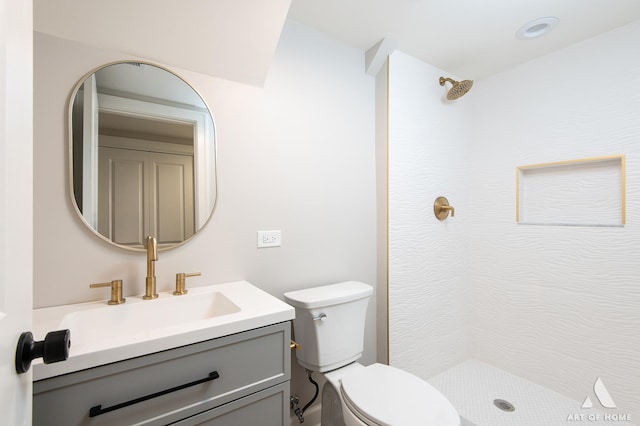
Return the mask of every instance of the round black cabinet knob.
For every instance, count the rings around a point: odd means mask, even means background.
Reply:
[[[33,336],[31,332],[23,332],[20,337],[17,346],[15,364],[16,370],[19,374],[24,373],[29,370],[32,360],[37,358],[42,357],[45,364],[59,362],[68,359],[70,344],[70,329],[49,332],[42,341],[34,341]]]

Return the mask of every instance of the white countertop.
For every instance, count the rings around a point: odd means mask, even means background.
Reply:
[[[43,340],[47,332],[69,328],[71,344],[69,352],[69,357],[66,361],[45,365],[41,359],[33,360],[33,380],[36,381],[93,367],[245,331],[293,319],[295,315],[294,308],[277,298],[245,281],[237,281],[228,283],[189,288],[188,296],[173,296],[171,292],[160,293],[159,299],[143,301],[141,297],[127,297],[124,305],[107,306],[106,301],[76,304],[37,309],[33,310],[34,332],[34,340]],[[240,309],[236,312],[154,328],[154,317],[159,320],[165,310],[170,310],[174,300],[184,306],[186,301],[206,298],[215,292],[220,293]],[[75,341],[73,327],[65,327],[71,322],[67,319],[75,312],[89,311],[97,313],[96,318],[108,318],[113,314],[114,324],[119,323],[120,330],[114,333],[112,329],[102,339],[99,331],[89,338],[93,325],[89,323],[77,325],[84,330],[77,330]],[[136,303],[145,310],[144,324],[150,324],[141,331],[138,323],[135,332],[128,332],[129,328],[121,325],[126,322],[125,314],[136,310]],[[94,325],[97,330],[110,326],[102,323]],[[159,307],[156,313],[152,311],[155,306]]]

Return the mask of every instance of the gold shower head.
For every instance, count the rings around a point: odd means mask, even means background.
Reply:
[[[447,93],[447,100],[454,100],[459,98],[466,94],[471,88],[473,84],[473,80],[464,80],[460,82],[450,79],[451,78],[439,77],[439,85],[444,86],[447,81],[451,83],[452,87]]]

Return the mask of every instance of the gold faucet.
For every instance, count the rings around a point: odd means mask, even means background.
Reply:
[[[157,241],[155,237],[147,236],[145,241],[145,245],[147,253],[147,274],[146,279],[145,294],[142,298],[146,300],[158,298],[156,291],[155,263],[158,259],[157,250]]]

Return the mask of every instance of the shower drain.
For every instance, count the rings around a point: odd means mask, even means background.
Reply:
[[[495,399],[493,402],[495,406],[501,410],[508,412],[513,412],[515,409],[514,405],[509,402],[505,400],[499,399]]]

